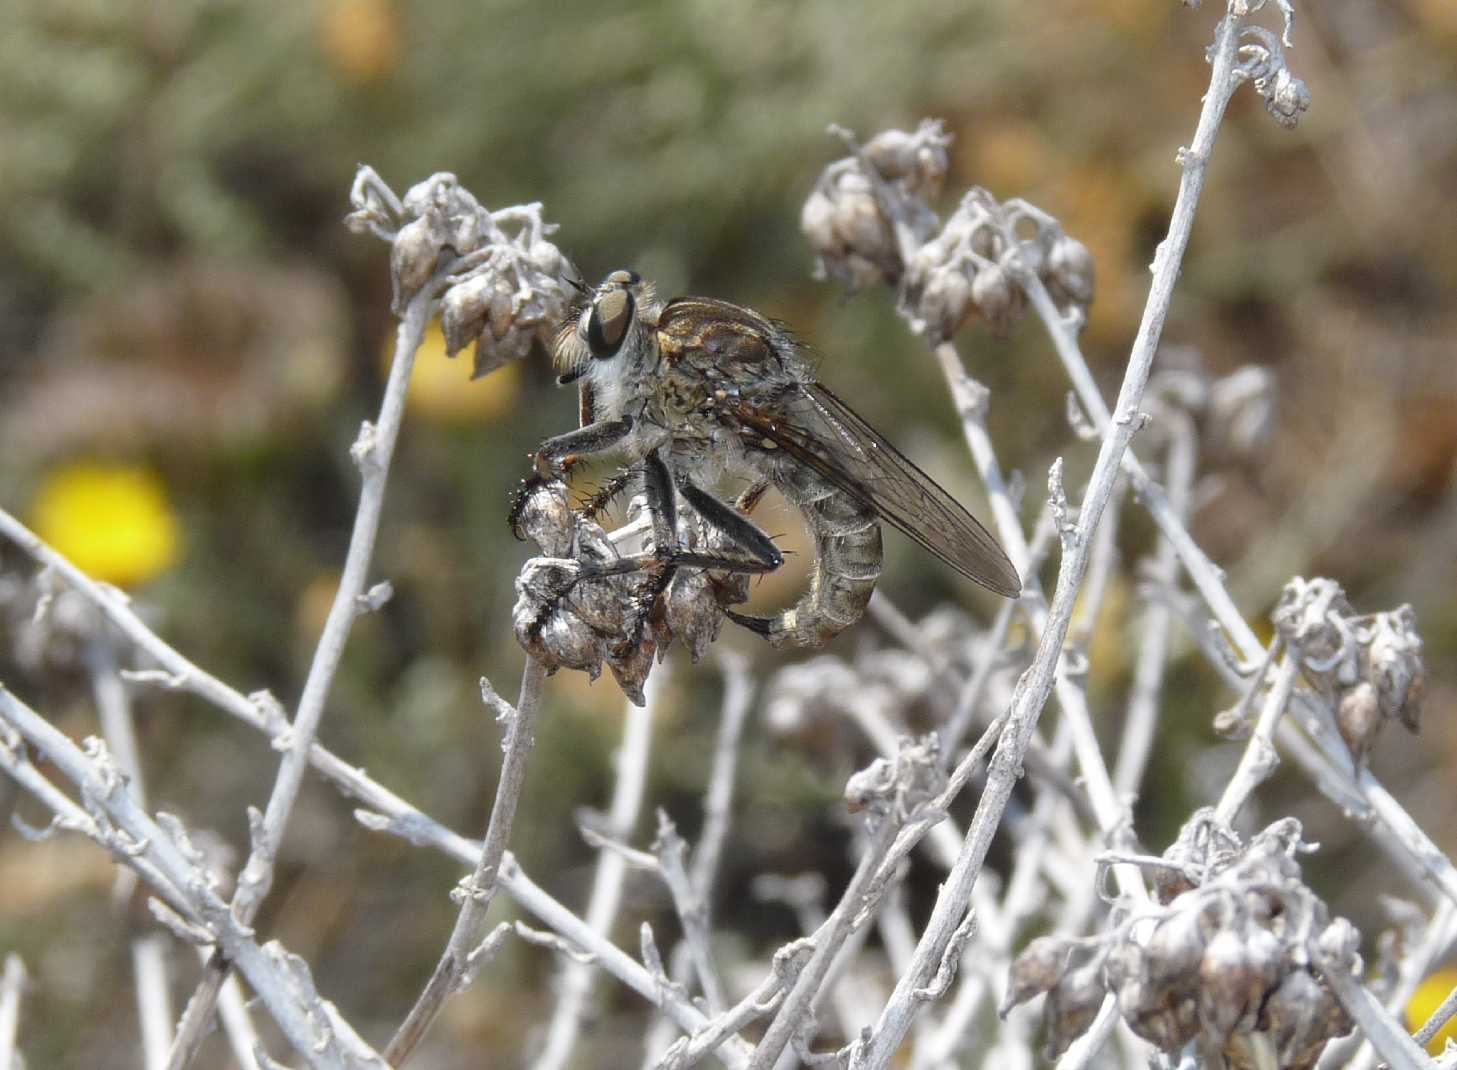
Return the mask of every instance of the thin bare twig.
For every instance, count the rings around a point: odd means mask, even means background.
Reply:
[[[1272,774],[1280,762],[1274,746],[1273,739],[1277,726],[1287,707],[1299,673],[1299,657],[1287,649],[1266,695],[1260,714],[1237,768],[1227,785],[1215,810],[1216,820],[1229,827],[1254,789]],[[1262,687],[1265,673],[1263,668],[1250,682],[1250,698]],[[1271,657],[1279,643],[1278,639],[1271,646]]]
[[[1134,680],[1120,734],[1120,744],[1113,775],[1114,789],[1122,799],[1135,795],[1142,781],[1158,722],[1162,685],[1170,653],[1171,612],[1166,600],[1153,596],[1143,610]],[[1181,411],[1174,413],[1169,430],[1170,438],[1165,467],[1170,511],[1181,521],[1186,517],[1194,479],[1197,450],[1197,435],[1190,416]],[[1174,544],[1162,535],[1151,568],[1151,582],[1171,589],[1177,581],[1178,559]]]
[[[1050,691],[1077,594],[1086,569],[1093,535],[1116,480],[1123,456],[1140,420],[1138,410],[1191,230],[1208,160],[1226,105],[1240,82],[1235,72],[1238,20],[1230,16],[1220,21],[1212,54],[1213,74],[1191,149],[1182,155],[1183,173],[1168,235],[1157,252],[1149,297],[1121,389],[1111,434],[1104,439],[1075,528],[1066,542],[1056,590],[1034,662],[1021,680],[960,858],[941,891],[918,947],[912,969],[902,976],[874,1029],[870,1043],[860,1050],[852,1065],[883,1070],[899,1046],[919,1006],[912,993],[928,983],[965,911],[988,848],[1021,770],[1022,756]]]
[[[653,721],[667,681],[666,662],[648,677],[642,706],[626,702],[622,742],[615,759],[616,781],[604,832],[610,838],[625,842],[638,820],[645,789]],[[534,1064],[538,1070],[557,1070],[569,1061],[580,1029],[580,1022],[590,995],[595,972],[593,965],[565,959],[555,986],[558,996],[543,1049]],[[585,917],[589,926],[605,937],[609,935],[619,909],[628,862],[615,851],[604,850],[599,853]]]
[[[1320,938],[1309,941],[1308,953],[1339,1002],[1364,1033],[1372,1045],[1392,1070],[1426,1070],[1431,1062],[1416,1041],[1386,1012],[1371,994],[1352,974],[1348,966],[1355,944],[1359,939],[1353,928],[1338,921],[1330,926]],[[1350,935],[1351,949],[1332,947],[1331,932],[1341,929]]]
[[[275,942],[259,947],[250,930],[239,924],[204,873],[169,831],[139,808],[129,792],[121,789],[122,776],[101,750],[101,741],[94,741],[95,758],[87,755],[45,719],[0,686],[0,718],[76,784],[89,810],[86,831],[115,855],[136,868],[187,921],[206,930],[228,960],[241,971],[296,1050],[317,1066],[353,1070],[363,1066],[381,1067],[385,1065],[328,1002],[320,999],[302,962]],[[27,787],[29,781],[13,746],[0,746],[0,762]],[[68,801],[58,812],[68,817],[76,807]],[[84,827],[72,818],[67,824],[80,830]]]
[[[535,724],[545,677],[545,668],[537,659],[527,659],[517,704],[509,721],[502,767],[488,827],[472,874],[461,885],[461,909],[446,947],[428,983],[384,1052],[391,1066],[401,1066],[429,1028],[448,998],[457,992],[469,966],[469,957],[480,941],[484,918],[498,883],[517,806],[525,781],[526,763],[534,744]]]
[[[284,754],[264,813],[249,810],[249,825],[252,842],[249,857],[239,874],[231,908],[240,925],[249,926],[271,887],[276,857],[310,759],[310,752],[354,621],[375,604],[365,596],[393,454],[400,430],[414,361],[433,311],[434,287],[425,286],[411,298],[398,325],[390,372],[376,425],[365,422],[350,453],[361,474],[360,497],[340,582],[313,657],[292,725],[285,736]],[[198,987],[179,1026],[168,1065],[170,1070],[184,1070],[195,1055],[228,968],[214,959]]]
[[[18,954],[12,952],[6,955],[3,970],[0,974],[0,1070],[21,1070],[16,1043],[18,1035],[20,1004],[26,981],[26,974],[23,962]]]
[[[802,1017],[821,986],[837,951],[849,936],[865,895],[884,855],[898,831],[898,824],[888,814],[867,840],[858,866],[835,909],[816,935],[814,952],[800,973],[755,1051],[749,1070],[772,1070],[781,1053],[802,1025]]]

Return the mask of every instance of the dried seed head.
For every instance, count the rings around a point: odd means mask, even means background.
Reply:
[[[1056,286],[1063,297],[1059,304],[1089,305],[1093,299],[1095,267],[1091,252],[1084,244],[1063,233],[1054,240],[1047,255],[1046,269],[1049,286]]]
[[[489,212],[448,173],[439,173],[415,185],[398,201],[373,171],[363,168],[351,195],[356,211],[346,220],[355,230],[369,230],[390,241],[394,311],[399,315],[421,289],[434,283],[442,269],[459,272],[446,280],[440,308],[448,355],[453,356],[471,342],[476,343],[473,378],[529,353],[534,341],[549,345],[570,303],[567,280],[576,274],[557,248],[544,237],[556,228],[543,220],[539,203]]]
[[[945,785],[946,775],[939,762],[939,737],[932,733],[918,739],[900,737],[898,753],[893,759],[879,758],[849,778],[844,793],[848,808],[853,812],[868,811],[873,818],[892,812],[906,819],[923,803],[939,792]]]
[[[1177,858],[1187,888],[1149,916],[1145,910],[1104,936],[1102,949],[1090,951],[1093,961],[1102,961],[1104,984],[1117,995],[1119,1010],[1132,1029],[1168,1054],[1195,1042],[1212,1058],[1215,1052],[1232,1068],[1311,1066],[1327,1041],[1351,1028],[1344,1016],[1332,1012],[1327,990],[1309,973],[1308,934],[1319,931],[1322,948],[1357,971],[1359,935],[1343,918],[1330,923],[1325,906],[1302,884],[1296,856],[1303,849],[1300,824],[1293,819],[1277,820],[1245,845],[1207,810],[1192,817],[1164,858]],[[1059,1027],[1050,1019],[1048,1029],[1056,1036]]]
[[[1336,721],[1339,732],[1358,765],[1364,765],[1382,725],[1382,718],[1375,687],[1367,681],[1361,681],[1343,693],[1338,703]]]
[[[874,167],[889,181],[897,184],[904,193],[929,201],[939,195],[949,166],[948,147],[952,139],[944,130],[944,124],[938,120],[923,120],[913,134],[898,130],[885,130],[872,138],[864,145],[864,154]]]
[[[1047,935],[1033,939],[1015,959],[1010,967],[1007,991],[998,1012],[1003,1017],[1013,1008],[1034,997],[1050,990],[1066,972],[1076,944],[1062,937]]]
[[[1407,604],[1387,612],[1357,616],[1334,581],[1294,579],[1288,583],[1272,618],[1288,642],[1299,652],[1304,675],[1336,702],[1337,725],[1355,760],[1363,763],[1386,720],[1399,720],[1412,732],[1418,731],[1424,682],[1421,639],[1416,630],[1415,614]]]
[[[1416,630],[1415,612],[1410,605],[1403,605],[1394,611],[1376,614],[1371,621],[1368,652],[1369,670],[1367,677],[1375,686],[1381,711],[1387,717],[1401,720],[1411,732],[1419,731],[1421,705],[1424,689],[1424,667],[1422,659],[1422,641]]]
[[[856,154],[834,162],[823,171],[801,212],[801,229],[817,257],[817,274],[835,279],[853,291],[878,282],[898,283],[905,269],[895,229],[899,224],[917,245],[932,236],[940,221],[925,201],[939,192],[948,164],[946,146],[950,141],[939,123],[925,122],[913,133],[891,130],[877,135]]]
[[[1046,1054],[1049,1059],[1057,1059],[1091,1025],[1107,993],[1102,981],[1100,964],[1094,961],[1066,973],[1048,993],[1044,1013],[1048,1034]]]
[[[1024,316],[1027,303],[1025,282],[1036,275],[1064,315],[1082,322],[1093,295],[1094,264],[1086,247],[1065,234],[1055,219],[1019,199],[999,204],[985,189],[973,188],[934,238],[920,245],[908,268],[900,306],[915,328],[934,340],[950,336],[978,312],[994,332],[1005,335]],[[957,285],[969,282],[969,293]]]

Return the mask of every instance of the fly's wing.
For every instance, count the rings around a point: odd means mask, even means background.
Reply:
[[[995,538],[959,503],[847,405],[819,383],[795,383],[769,406],[740,405],[736,421],[812,468],[842,490],[870,504],[881,517],[962,574],[997,594],[1016,598],[1021,592],[1020,577]]]

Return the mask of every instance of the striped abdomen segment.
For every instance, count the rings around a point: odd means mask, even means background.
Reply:
[[[881,571],[883,556],[880,525],[871,506],[834,485],[814,470],[799,464],[780,464],[773,480],[780,492],[801,511],[814,544],[815,557],[809,589],[796,605],[769,618],[766,637],[774,646],[821,646],[862,617]]]

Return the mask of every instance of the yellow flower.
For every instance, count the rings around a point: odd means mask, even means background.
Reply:
[[[81,461],[52,471],[43,483],[31,508],[32,526],[42,538],[91,577],[120,586],[141,584],[175,563],[180,549],[179,525],[160,479],[151,471],[135,466]]]
[[[1412,1030],[1418,1029],[1457,987],[1457,967],[1449,967],[1434,972],[1423,981],[1412,996],[1406,1007],[1407,1019]],[[1452,1019],[1441,1029],[1427,1046],[1427,1051],[1434,1055],[1441,1054],[1447,1039],[1457,1040],[1457,1019]]]
[[[366,86],[382,81],[394,73],[400,64],[404,41],[402,18],[394,3],[389,0],[324,0],[318,11],[317,35],[320,49],[327,62],[341,81],[354,86]]]
[[[469,348],[453,358],[447,358],[443,333],[438,323],[431,324],[416,356],[409,392],[409,407],[431,419],[446,422],[467,422],[473,420],[488,420],[506,414],[515,403],[521,382],[520,362],[505,364],[480,380],[472,381],[473,354]],[[392,331],[388,337],[383,354],[386,366],[393,352],[394,335]]]

